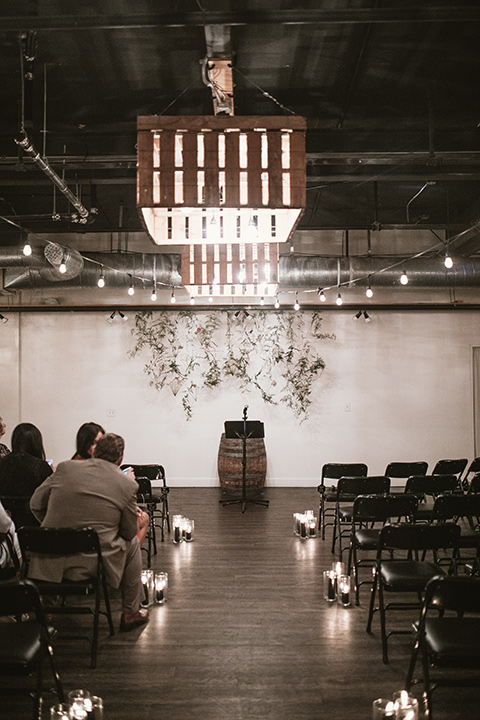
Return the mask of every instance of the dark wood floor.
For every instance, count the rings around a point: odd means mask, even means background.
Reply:
[[[224,507],[219,504],[220,490],[215,488],[173,488],[170,492],[170,511],[195,519],[195,542],[174,545],[169,538],[159,546],[152,567],[169,572],[169,596],[166,606],[152,606],[150,623],[145,627],[109,638],[103,623],[97,670],[89,669],[89,647],[84,641],[63,639],[61,631],[54,645],[66,690],[83,688],[104,698],[106,720],[314,720],[370,720],[373,699],[402,690],[412,643],[411,636],[395,636],[389,641],[390,665],[382,664],[378,617],[371,637],[365,632],[368,593],[365,589],[360,607],[345,608],[323,602],[322,573],[332,562],[329,543],[319,538],[302,542],[292,534],[292,513],[309,508],[317,510],[317,489],[271,488],[265,492],[271,503],[269,508],[249,504],[244,514],[238,505]],[[435,720],[452,720],[479,717],[480,690],[438,689]],[[32,717],[28,700],[1,699],[0,717],[9,720]],[[118,627],[119,602],[114,598],[115,619]],[[398,620],[408,628],[409,622],[403,613]],[[48,716],[48,697],[43,717]]]

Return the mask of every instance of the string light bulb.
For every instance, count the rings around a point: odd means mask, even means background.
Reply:
[[[260,301],[260,305],[263,306],[264,306],[265,302],[264,297],[261,297]]]
[[[195,303],[195,297],[192,295],[190,298],[190,305],[194,305]]]
[[[408,276],[404,267],[403,270],[402,274],[400,278],[400,283],[405,286],[406,285],[408,284],[409,280]]]
[[[320,290],[319,295],[320,302],[324,303],[325,301],[326,303],[326,297],[324,291],[322,290],[324,289]]]
[[[65,274],[67,269],[66,264],[66,257],[64,252],[62,258],[62,259],[58,269],[61,274]]]
[[[370,282],[369,282],[365,293],[367,298],[372,298],[373,296],[373,291],[371,287]]]
[[[298,299],[298,292],[296,292],[294,308],[297,312],[300,308],[300,305]]]
[[[151,295],[151,301],[154,302],[157,300],[156,286],[155,283],[154,283]]]
[[[32,248],[30,244],[27,239],[23,247],[23,252],[24,256],[29,257],[32,255]]]
[[[343,303],[342,297],[340,292],[338,292],[336,300],[336,304],[337,306],[341,306]]]
[[[103,265],[102,267],[100,276],[97,282],[97,286],[100,288],[104,288],[105,286],[105,280],[103,270]]]
[[[133,279],[132,277],[130,288],[129,286],[128,293],[131,297],[132,296],[134,295],[135,291]]]
[[[275,309],[279,309],[280,308],[280,304],[279,299],[277,294],[274,305]]]
[[[172,292],[171,294],[170,301],[173,305],[174,304],[176,303],[175,292],[174,288],[172,288]]]
[[[453,266],[454,265],[453,260],[449,254],[448,250],[447,248],[444,263],[446,268],[450,270]]]

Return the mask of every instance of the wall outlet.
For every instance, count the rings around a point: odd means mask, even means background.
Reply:
[[[113,409],[107,409],[107,417],[115,417],[116,415],[116,411]]]
[[[346,403],[344,406],[344,412],[351,412],[351,405],[350,403]]]

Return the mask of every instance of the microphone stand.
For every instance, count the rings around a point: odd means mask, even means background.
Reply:
[[[247,406],[245,406],[243,412],[243,432],[240,436],[237,432],[237,436],[242,438],[242,498],[228,501],[219,501],[225,506],[235,504],[242,504],[242,513],[245,512],[247,503],[257,504],[258,505],[269,506],[269,500],[257,500],[246,497],[246,452],[247,430]]]

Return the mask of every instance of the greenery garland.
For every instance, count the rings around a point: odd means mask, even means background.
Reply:
[[[304,312],[283,310],[273,311],[260,310],[250,313],[246,310],[201,312],[182,310],[178,311],[145,311],[136,313],[132,334],[136,342],[129,354],[133,357],[142,352],[149,354],[143,369],[150,378],[150,385],[159,390],[168,385],[175,396],[181,391],[181,399],[187,419],[191,419],[194,403],[200,390],[218,387],[223,381],[234,380],[241,391],[258,391],[265,402],[271,404],[285,403],[302,422],[307,416],[311,403],[312,385],[325,367],[325,362],[316,349],[319,340],[335,339],[334,335],[323,333],[321,329],[322,317],[316,312],[311,313],[309,322]]]

